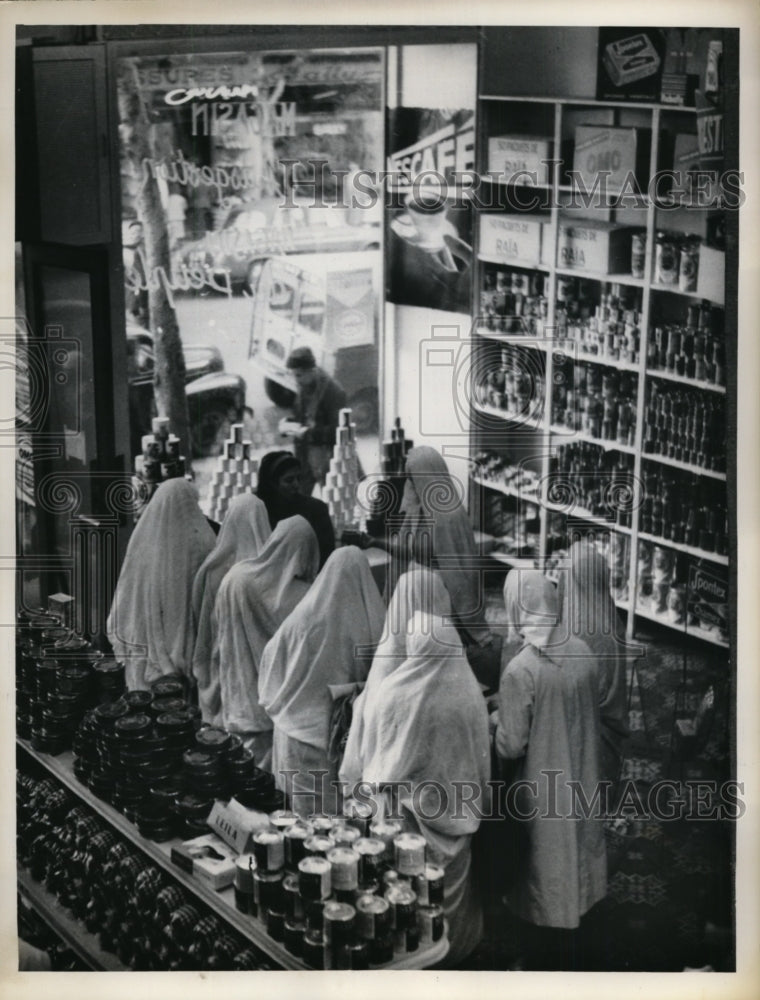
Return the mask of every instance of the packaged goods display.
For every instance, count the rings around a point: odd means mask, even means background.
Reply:
[[[647,366],[650,371],[668,372],[687,379],[710,383],[717,386],[725,386],[725,340],[722,327],[722,311],[713,307],[710,303],[704,302],[700,304],[693,303],[684,308],[681,322],[659,324],[655,326],[647,347]]]
[[[482,214],[480,218],[480,243],[479,256],[484,261],[505,265],[514,264],[538,265],[542,259],[542,249],[547,221],[538,216],[495,214]]]
[[[643,449],[646,456],[660,456],[701,469],[724,472],[726,467],[726,425],[725,400],[722,396],[693,389],[677,388],[668,383],[654,379],[649,382],[646,403]]]
[[[206,504],[208,516],[220,523],[224,518],[231,499],[242,493],[253,493],[257,485],[258,459],[252,454],[258,445],[244,437],[245,429],[243,424],[233,424],[230,429],[230,436],[224,443],[223,449],[209,483]]]
[[[584,442],[555,446],[550,461],[550,475],[545,485],[543,500],[566,509],[568,514],[578,516],[587,515],[630,528],[635,497],[634,492],[633,456]]]
[[[488,358],[489,363],[482,364],[477,374],[478,380],[473,387],[473,398],[475,403],[503,411],[506,418],[519,422],[542,420],[545,394],[544,358],[540,352],[527,346],[511,343],[500,348]]]
[[[557,266],[563,269],[608,275],[632,274],[632,227],[595,219],[571,220],[560,219],[557,247]],[[551,262],[544,257],[545,264]]]
[[[551,137],[524,135],[489,136],[488,145],[488,172],[503,181],[518,184],[545,185],[551,181],[549,169],[553,143]]]
[[[639,363],[642,293],[640,289],[615,283],[599,283],[583,279],[562,276],[558,278],[554,334],[557,346],[574,345],[578,352],[633,365]]]
[[[481,328],[490,332],[518,335],[523,333],[535,336],[544,336],[548,310],[549,276],[538,272],[530,272],[487,264],[483,267],[479,307],[478,323]]]
[[[591,438],[613,442],[626,447],[633,447],[636,433],[636,377],[628,372],[622,372],[596,364],[566,361],[555,367],[555,382],[552,400],[552,425],[580,433]]]
[[[342,409],[339,416],[339,424],[336,430],[336,439],[329,467],[322,490],[322,498],[327,504],[336,533],[340,535],[348,528],[357,527],[357,503],[356,490],[359,479],[359,464],[356,448],[356,425],[351,421],[351,409]]]
[[[170,431],[170,420],[165,417],[154,417],[152,421],[152,433],[141,437],[142,453],[134,457],[134,470],[136,478],[141,483],[140,494],[144,503],[148,502],[160,483],[169,479],[184,477],[186,473],[186,457],[180,454],[180,439]]]

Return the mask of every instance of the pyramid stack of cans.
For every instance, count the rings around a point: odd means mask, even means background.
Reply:
[[[209,484],[206,505],[206,510],[209,517],[218,522],[223,520],[231,499],[239,494],[253,492],[257,484],[258,460],[253,457],[254,443],[244,438],[244,424],[234,424],[231,428],[231,436],[224,444],[223,452],[217,461],[217,467],[213,473]]]
[[[185,891],[166,873],[116,835],[88,808],[78,803],[54,782],[17,772],[18,862],[27,867],[35,880],[42,883],[92,933],[98,935],[101,949],[116,954],[122,963],[131,969],[148,971],[237,970],[270,970],[271,965],[264,955],[200,905],[191,903]]]
[[[55,755],[71,748],[76,731],[86,712],[99,703],[117,697],[124,689],[124,666],[105,657],[83,638],[62,627],[54,616],[41,612],[19,615],[16,666],[16,708],[18,737],[31,740],[33,748],[40,752]]]
[[[322,491],[322,500],[327,503],[336,534],[340,535],[344,530],[356,524],[357,485],[359,478],[359,466],[356,448],[356,426],[351,421],[351,409],[342,409],[340,413],[333,453]]]
[[[382,442],[382,456],[381,465],[382,479],[374,491],[374,498],[367,520],[367,530],[371,535],[380,536],[384,533],[387,518],[400,512],[402,502],[406,457],[414,442],[406,438],[400,418],[396,418],[390,437]]]
[[[135,457],[135,474],[144,482],[151,496],[160,483],[169,479],[183,477],[186,472],[186,457],[180,454],[180,439],[170,432],[169,418],[157,417],[152,420],[152,433],[141,437],[142,453]]]
[[[426,862],[426,841],[420,834],[403,833],[400,822],[370,822],[370,812],[357,807],[347,817],[312,816],[305,820],[284,809],[270,814],[270,829],[255,833],[252,853],[239,856],[236,862],[235,899],[237,909],[263,922],[270,936],[310,967],[321,969],[365,969],[386,964],[439,940],[444,934],[443,902],[444,870]]]

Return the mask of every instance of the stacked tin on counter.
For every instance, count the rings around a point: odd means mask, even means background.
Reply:
[[[444,870],[426,863],[426,841],[420,834],[403,833],[400,822],[371,820],[370,814],[352,814],[341,817],[312,816],[304,820],[283,809],[270,814],[270,828],[254,834],[252,853],[241,855],[236,862],[235,899],[237,910],[259,919],[274,940],[283,942],[287,950],[313,969],[360,969],[386,965],[403,956],[439,941],[444,933],[443,900]]]

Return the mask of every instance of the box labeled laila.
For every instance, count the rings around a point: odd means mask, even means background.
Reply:
[[[519,184],[546,185],[550,183],[549,161],[551,157],[552,139],[543,136],[531,135],[491,136],[488,141],[488,172],[501,180]]]
[[[528,215],[482,214],[480,218],[480,258],[488,262],[501,263],[538,264],[541,260],[543,227],[544,223],[540,217]]]
[[[629,274],[631,269],[632,228],[609,222],[588,219],[586,220],[560,221],[558,242],[557,261],[558,267],[607,275],[614,274]]]

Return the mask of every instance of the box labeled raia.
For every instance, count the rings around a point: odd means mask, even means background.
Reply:
[[[560,221],[559,229],[557,267],[561,268],[603,274],[629,274],[631,263],[631,238],[634,230],[630,227],[622,226],[613,223],[588,219],[584,221]]]
[[[536,264],[540,262],[542,241],[543,220],[537,216],[522,215],[482,214],[480,218],[480,247],[479,254],[482,260],[497,263]]]
[[[490,137],[488,141],[488,172],[501,180],[519,184],[547,185],[551,181],[548,162],[551,157],[552,139],[540,136],[507,135]]]

